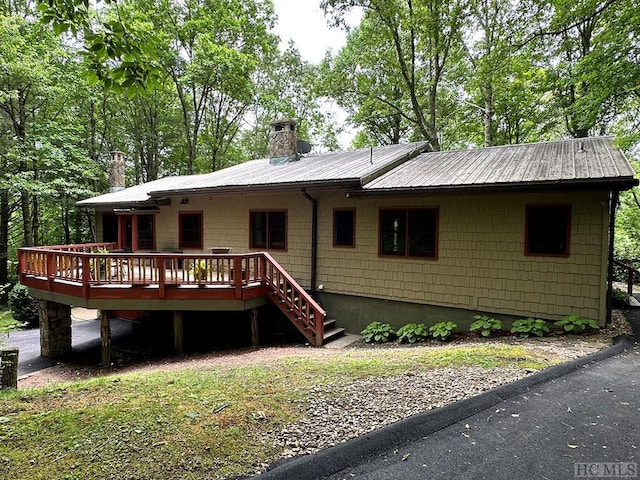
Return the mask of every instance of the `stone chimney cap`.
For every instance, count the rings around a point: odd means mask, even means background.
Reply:
[[[270,122],[270,131],[272,132],[287,131],[296,132],[297,121],[290,119],[283,119]]]
[[[109,166],[109,190],[111,194],[125,189],[125,170],[124,153],[118,150],[114,150],[110,152],[111,154],[111,160]]]
[[[283,163],[287,163],[298,160],[299,156],[297,150],[297,142],[296,121],[284,119],[285,120],[277,120],[270,123],[269,142],[270,159],[269,162],[270,165],[278,165]]]
[[[270,126],[272,126],[282,124],[288,124],[297,125],[297,121],[293,119],[278,119],[280,120],[275,120],[271,122],[270,121]]]

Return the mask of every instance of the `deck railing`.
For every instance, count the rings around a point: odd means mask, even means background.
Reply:
[[[264,276],[267,283],[279,301],[284,307],[283,311],[289,311],[289,317],[300,329],[305,335],[305,330],[314,333],[307,337],[317,346],[321,346],[324,338],[324,322],[326,318],[326,312],[268,253],[264,253],[265,265],[265,271]]]
[[[228,254],[135,253],[116,250],[114,243],[96,243],[90,244],[19,248],[18,255],[20,282],[33,288],[55,291],[69,285],[79,290],[82,298],[89,298],[92,289],[101,288],[101,299],[110,294],[116,299],[120,298],[118,288],[106,294],[102,287],[156,287],[158,299],[166,298],[167,289],[180,288],[185,298],[184,289],[199,287],[193,294],[194,298],[206,298],[204,289],[232,289],[236,299],[242,298],[243,290],[252,287],[268,287],[279,300],[286,305],[291,320],[302,324],[303,333],[311,332],[315,342],[323,337],[325,312],[301,286],[268,253]],[[129,292],[127,298],[135,298],[135,292]]]
[[[627,294],[632,297],[633,294],[633,288],[635,281],[635,279],[640,277],[640,271],[631,266],[616,260],[614,260],[614,264],[616,268],[623,270],[625,273],[625,278],[627,286]]]

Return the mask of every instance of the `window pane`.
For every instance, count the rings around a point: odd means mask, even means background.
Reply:
[[[406,210],[380,210],[381,238],[381,254],[386,255],[406,255]]]
[[[285,212],[268,212],[268,236],[269,242],[268,248],[273,249],[286,249],[286,216]]]
[[[537,207],[527,207],[527,253],[532,254],[563,255],[568,254],[569,224],[570,206],[541,206]]]
[[[118,217],[112,214],[104,213],[102,217],[102,224],[103,228],[102,235],[103,242],[118,243]]]
[[[193,248],[202,249],[202,214],[184,214],[180,216],[181,242],[180,248]]]
[[[137,215],[138,231],[138,249],[154,249],[154,215]]]
[[[422,257],[436,257],[437,217],[437,211],[434,209],[427,209],[423,210],[408,210],[409,223],[408,227],[409,237],[409,248],[408,255]]]
[[[334,245],[339,246],[354,246],[355,242],[354,235],[354,210],[338,210],[334,212]]]
[[[250,248],[266,248],[267,244],[266,239],[267,230],[266,228],[267,216],[265,212],[250,212]]]

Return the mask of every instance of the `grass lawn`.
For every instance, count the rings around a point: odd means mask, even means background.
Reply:
[[[252,474],[260,463],[272,463],[281,452],[266,440],[266,433],[293,423],[304,414],[306,394],[315,385],[346,383],[364,377],[380,377],[447,366],[471,366],[540,369],[554,363],[521,346],[482,345],[471,347],[451,347],[445,349],[407,348],[387,350],[352,349],[328,357],[290,358],[265,365],[245,367],[213,367],[201,370],[124,374],[37,389],[0,392],[0,477],[16,479],[80,479],[93,478],[138,479],[143,478],[220,479]]]
[[[8,332],[12,331],[17,330],[23,326],[23,325],[15,320],[12,315],[9,309],[5,307],[0,307],[0,333]]]

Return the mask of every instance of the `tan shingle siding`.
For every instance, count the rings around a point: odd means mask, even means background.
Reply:
[[[336,199],[339,206],[356,205],[356,248],[348,251],[331,249],[329,237],[321,232],[331,232],[331,223],[321,222],[318,282],[324,284],[326,291],[397,300],[405,299],[417,302],[555,319],[574,312],[589,318],[602,319],[601,298],[604,279],[601,264],[606,227],[605,193],[583,193],[549,194],[526,194],[450,196],[396,199]],[[439,258],[435,260],[377,258],[378,208],[397,206],[406,207],[440,205]],[[525,206],[531,203],[572,203],[571,255],[567,258],[524,256]],[[366,265],[365,270],[340,268],[354,261]],[[338,205],[320,202],[321,212]]]
[[[346,198],[341,190],[309,192],[318,199],[319,215],[317,282],[328,292],[462,308],[517,315],[557,319],[574,312],[588,318],[603,320],[606,288],[607,192],[539,194],[489,194],[461,196],[447,195],[396,199]],[[271,254],[305,287],[310,287],[311,225],[311,203],[299,192],[284,194],[191,196],[186,206],[175,200],[156,217],[156,246],[162,250],[172,250],[178,247],[178,212],[203,210],[205,252],[212,246],[232,247],[232,253],[249,252],[249,210],[287,209],[288,251],[271,250]],[[438,260],[378,257],[378,208],[383,207],[440,207]],[[566,258],[524,256],[525,205],[536,203],[572,203],[570,256]],[[356,208],[356,248],[336,248],[332,246],[333,208]]]

